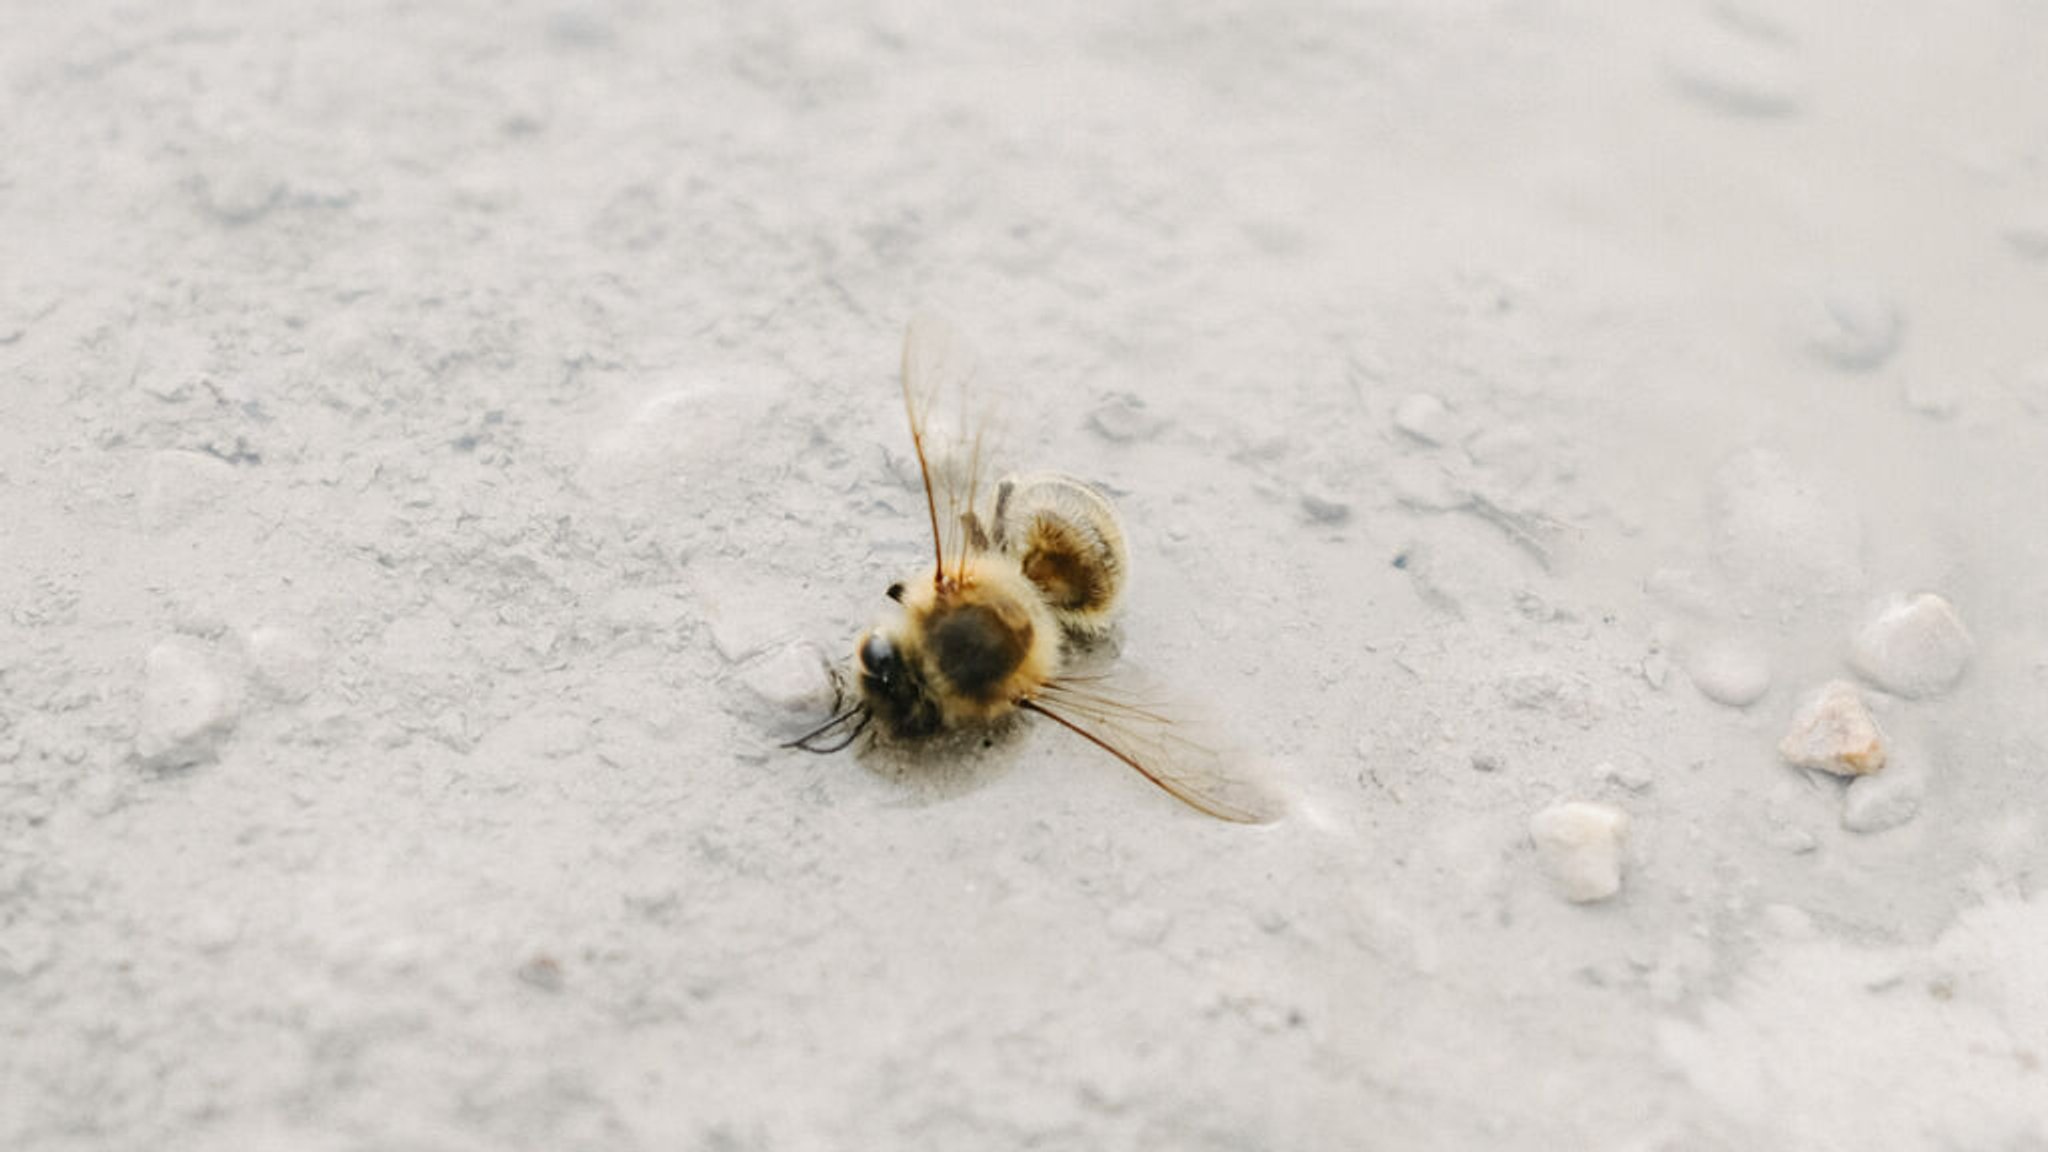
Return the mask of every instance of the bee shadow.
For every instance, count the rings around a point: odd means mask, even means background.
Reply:
[[[1020,734],[1026,726],[1015,716],[992,725],[937,735],[905,743],[873,742],[862,748],[856,758],[867,772],[895,787],[907,807],[924,807],[951,801],[986,787],[1010,771],[1017,762],[1023,745]]]

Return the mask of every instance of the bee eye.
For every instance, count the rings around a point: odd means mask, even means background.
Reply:
[[[887,598],[900,603],[905,591],[905,585],[900,581],[891,584],[886,591]]]
[[[862,643],[859,653],[859,659],[865,673],[886,683],[895,679],[901,668],[901,660],[892,642],[884,635],[872,634]]]

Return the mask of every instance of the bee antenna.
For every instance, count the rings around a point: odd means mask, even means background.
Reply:
[[[818,727],[780,746],[820,754],[826,754],[839,751],[853,742],[867,726],[871,719],[871,714],[864,704],[857,704],[835,715]],[[817,742],[849,722],[855,721],[850,729],[837,742],[826,745]]]

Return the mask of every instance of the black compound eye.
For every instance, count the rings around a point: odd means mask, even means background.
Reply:
[[[891,584],[886,591],[887,598],[900,603],[905,591],[905,585],[900,581]]]
[[[887,637],[880,634],[870,634],[861,645],[859,657],[863,670],[868,674],[886,683],[895,679],[901,670],[901,659],[893,644]]]

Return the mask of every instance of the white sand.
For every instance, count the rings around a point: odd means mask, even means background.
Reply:
[[[2023,0],[1867,5],[1492,3],[993,6],[680,4],[118,5],[9,4],[0,57],[0,1149],[2037,1148],[2048,1142],[2043,842],[2048,739],[2048,10]],[[802,643],[839,658],[928,542],[892,375],[904,321],[921,305],[947,312],[980,351],[1013,464],[1084,472],[1117,495],[1135,552],[1123,647],[1288,774],[1297,814],[1265,829],[1208,821],[1048,724],[933,756],[813,757],[774,748],[815,697]],[[1914,700],[1862,688],[1924,777],[1844,809],[1845,782],[1785,766],[1774,748],[1801,696],[1852,671],[1847,644],[1873,603],[1931,591],[1951,603],[1974,641],[1966,676]],[[1602,903],[1568,904],[1538,867],[1529,818],[1565,798],[1627,812],[1626,885]]]

